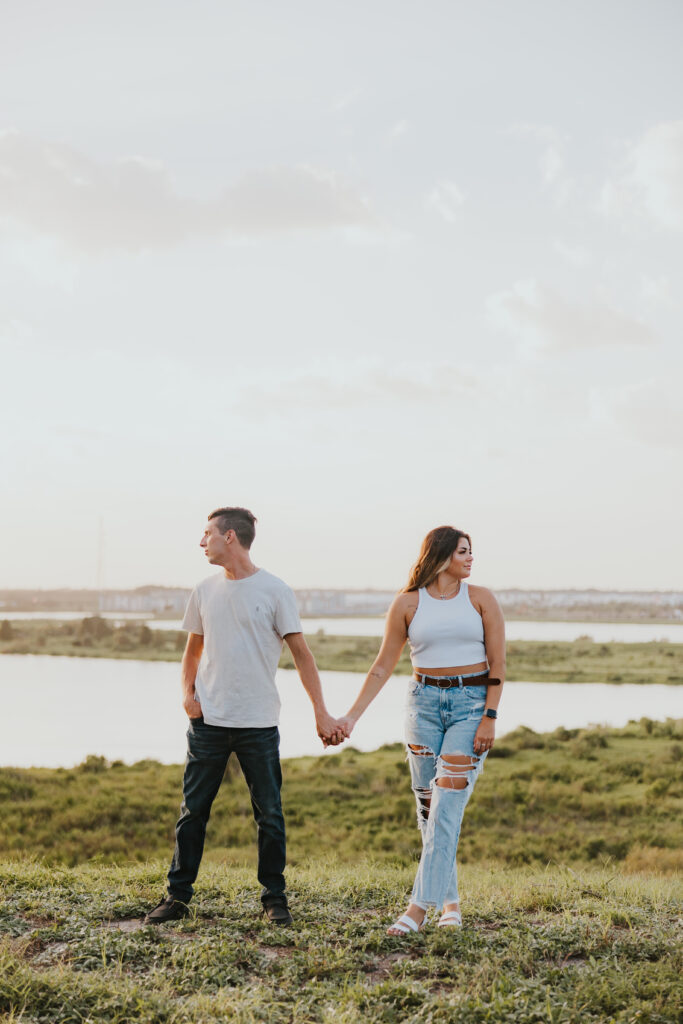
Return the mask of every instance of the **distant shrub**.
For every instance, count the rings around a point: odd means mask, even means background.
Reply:
[[[82,638],[87,638],[100,640],[111,634],[113,627],[107,620],[99,616],[91,616],[83,619],[80,624],[79,631]]]
[[[605,852],[605,840],[602,838],[595,838],[584,844],[584,851],[586,856],[589,860],[593,860]]]
[[[538,749],[543,749],[545,746],[545,740],[543,736],[537,733],[531,728],[525,726],[521,726],[505,737],[506,744],[515,750]]]
[[[558,727],[552,734],[553,738],[562,742],[565,742],[576,737],[579,731],[578,729],[569,729],[562,727]]]
[[[114,647],[115,649],[123,652],[133,650],[135,646],[134,638],[123,628],[117,630],[114,637]]]
[[[82,763],[77,766],[77,771],[88,773],[98,774],[107,771],[110,767],[109,763],[105,757],[97,755],[88,755]]]
[[[0,769],[0,803],[6,800],[8,801],[29,800],[35,795],[35,787],[24,773],[18,773],[10,769]]]

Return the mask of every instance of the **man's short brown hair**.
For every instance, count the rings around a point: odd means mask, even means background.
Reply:
[[[238,507],[224,507],[215,510],[208,516],[209,521],[217,518],[219,530],[223,534],[230,530],[234,531],[241,546],[248,550],[252,545],[255,535],[256,518],[249,509]]]

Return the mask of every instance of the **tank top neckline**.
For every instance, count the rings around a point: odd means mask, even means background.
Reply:
[[[462,594],[467,592],[467,582],[462,579],[458,592],[452,597],[444,599],[442,598],[436,598],[430,595],[426,587],[420,588],[426,595],[431,600],[441,604],[445,604],[456,600],[461,597]]]

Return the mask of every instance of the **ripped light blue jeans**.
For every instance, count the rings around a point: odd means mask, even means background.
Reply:
[[[475,783],[482,769],[486,754],[474,755],[473,743],[484,709],[488,685],[456,685],[446,689],[412,680],[409,684],[405,720],[405,734],[413,789],[416,798],[418,826],[422,834],[423,849],[410,901],[425,909],[459,902],[456,856],[463,815]],[[465,779],[465,788],[451,788],[438,784],[438,779]],[[444,755],[464,755],[463,764],[457,764],[444,759]]]

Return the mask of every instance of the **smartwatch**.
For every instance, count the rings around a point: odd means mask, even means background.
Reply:
[[[484,716],[493,719],[497,719],[497,709],[489,708],[484,711]]]

